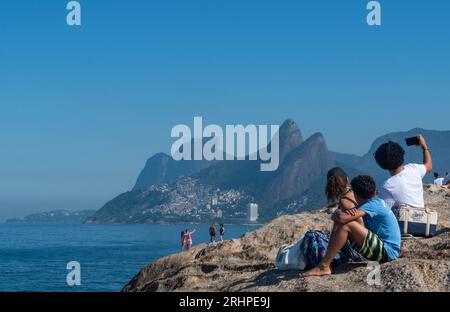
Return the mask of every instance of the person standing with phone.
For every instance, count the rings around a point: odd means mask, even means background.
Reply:
[[[421,134],[412,138],[406,139],[407,146],[420,146],[423,152],[423,164],[404,164],[404,159],[405,151],[398,143],[390,141],[380,146],[374,155],[376,161],[381,168],[388,171],[391,177],[381,186],[379,197],[383,199],[390,208],[394,208],[404,204],[417,208],[424,208],[423,179],[427,173],[431,172],[433,167],[432,158],[425,139]]]

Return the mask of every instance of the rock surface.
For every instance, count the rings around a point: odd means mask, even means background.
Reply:
[[[294,271],[281,272],[275,269],[274,262],[278,249],[285,244],[295,242],[309,229],[329,230],[331,226],[330,216],[331,210],[326,209],[289,216],[283,216],[269,223],[258,230],[247,234],[240,239],[236,239],[213,245],[200,245],[187,252],[172,255],[154,262],[144,268],[124,287],[123,291],[163,292],[168,291],[222,291],[243,292],[248,291],[289,292],[374,291],[449,291],[448,283],[450,264],[450,192],[434,186],[426,186],[426,199],[428,207],[439,212],[439,232],[436,237],[428,239],[413,238],[402,242],[402,256],[396,261],[381,265],[381,286],[370,286],[367,282],[367,263],[351,264],[343,264],[336,268],[334,275],[320,278],[298,278],[298,272]]]

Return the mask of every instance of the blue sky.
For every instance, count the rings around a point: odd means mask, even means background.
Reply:
[[[230,124],[265,124],[280,123],[287,117],[295,119],[306,137],[318,131],[324,133],[331,150],[363,154],[376,137],[388,132],[420,127],[441,130],[449,130],[450,102],[450,29],[448,20],[450,1],[382,1],[382,27],[369,27],[366,23],[366,1],[316,1],[176,0],[166,1],[82,0],[82,27],[66,26],[66,0],[1,0],[0,8],[0,219],[32,212],[56,209],[97,209],[114,196],[131,188],[146,159],[157,151],[170,151],[170,129],[178,123],[192,124],[194,116],[203,116],[205,123]]]

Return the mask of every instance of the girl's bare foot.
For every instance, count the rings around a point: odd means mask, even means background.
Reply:
[[[330,266],[321,264],[316,267],[306,272],[300,274],[300,277],[317,277],[331,275],[332,273]]]

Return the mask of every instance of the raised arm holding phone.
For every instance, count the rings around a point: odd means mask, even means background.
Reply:
[[[425,139],[421,134],[415,137],[406,139],[407,146],[420,146],[423,151],[423,164],[404,164],[404,159],[405,151],[398,143],[390,141],[380,146],[374,155],[376,161],[381,168],[388,171],[391,177],[387,179],[380,191],[379,196],[384,199],[388,206],[392,208],[397,207],[402,204],[405,204],[412,207],[421,208],[425,206],[423,195],[423,179],[427,173],[431,172],[433,167],[432,158]]]

